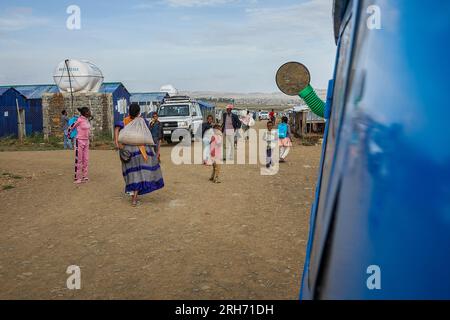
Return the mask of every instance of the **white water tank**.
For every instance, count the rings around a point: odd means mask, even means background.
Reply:
[[[160,88],[160,92],[164,92],[168,93],[170,97],[178,95],[178,91],[173,85],[167,84],[169,85],[164,85]]]
[[[53,78],[56,84],[59,88],[61,92],[80,92],[84,93],[89,92],[98,92],[103,82],[104,77],[101,71],[97,66],[90,62],[85,60],[80,60],[68,59],[70,60],[65,60],[59,63],[54,72]]]

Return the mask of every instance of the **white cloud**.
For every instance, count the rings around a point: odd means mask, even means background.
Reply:
[[[35,17],[33,14],[32,8],[26,7],[16,7],[7,9],[4,14],[0,16],[0,31],[7,32],[11,31],[15,31],[27,29],[32,27],[41,26],[48,24],[48,19],[39,17]]]

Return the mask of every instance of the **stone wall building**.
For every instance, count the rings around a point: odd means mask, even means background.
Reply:
[[[114,123],[122,119],[127,111],[127,107],[130,102],[130,95],[121,83],[104,83],[98,93],[73,93],[73,103],[71,93],[47,93],[43,94],[42,99],[43,127],[44,136],[47,138],[51,136],[62,137],[61,124],[61,114],[62,110],[66,110],[69,117],[79,114],[77,108],[86,107],[90,108],[93,118],[91,121],[91,133],[93,137],[113,137]]]
[[[61,112],[65,109],[70,117],[80,114],[76,109],[83,107],[89,107],[93,118],[91,121],[91,132],[93,136],[104,136],[112,134],[113,122],[113,115],[112,94],[93,93],[73,93],[73,106],[70,93],[56,93],[54,94],[44,94],[42,98],[43,116],[43,129],[45,137],[54,136],[62,136],[61,125]]]

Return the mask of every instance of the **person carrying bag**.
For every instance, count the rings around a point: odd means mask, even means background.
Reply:
[[[140,117],[140,109],[139,105],[134,103],[130,105],[129,114],[123,121],[116,124],[115,129],[114,139],[116,146],[119,150],[119,154],[122,165],[122,171],[125,182],[125,192],[132,194],[132,206],[136,206],[140,203],[137,199],[138,195],[144,195],[160,189],[164,187],[164,182],[159,162],[153,147],[155,144],[145,119]]]

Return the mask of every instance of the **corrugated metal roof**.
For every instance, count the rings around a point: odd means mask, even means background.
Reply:
[[[60,91],[56,85],[25,85],[23,86],[14,86],[15,89],[28,99],[41,99],[43,94],[46,93],[55,93]]]
[[[117,90],[120,86],[122,86],[124,85],[120,82],[105,82],[107,83],[103,83],[99,90],[99,93],[112,93]]]
[[[60,91],[56,85],[11,85],[9,86],[0,86],[0,95],[10,88],[14,88],[24,96],[28,99],[41,99],[44,93],[57,93]],[[112,93],[118,89],[123,84],[119,82],[113,82],[109,83],[103,83],[99,91],[101,93]]]
[[[9,87],[0,87],[0,96],[5,92],[11,88]]]
[[[28,99],[41,99],[43,94],[49,92],[49,93],[53,93],[58,92],[58,89],[56,85],[12,85],[10,86],[1,86],[0,89],[0,94],[2,94],[7,90],[10,88],[14,88],[16,90],[21,94]]]
[[[144,102],[163,102],[163,101],[167,96],[168,98],[168,94],[164,92],[150,92],[148,93],[132,93],[130,98],[131,102],[137,102],[135,103]]]
[[[291,110],[294,112],[299,112],[311,110],[305,105],[300,105],[298,106],[294,106]]]
[[[307,112],[307,121],[325,121],[324,118],[320,117],[313,113],[307,105],[298,105],[300,106],[295,106],[291,109],[290,110],[294,112]]]

